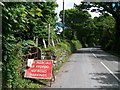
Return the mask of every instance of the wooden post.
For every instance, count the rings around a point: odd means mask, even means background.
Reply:
[[[50,45],[50,23],[48,26],[48,48]]]
[[[63,18],[62,19],[63,23],[62,21],[63,27],[63,40],[64,38],[64,25],[65,17],[64,19],[65,15],[64,4],[64,0],[63,1]]]
[[[38,38],[36,38],[36,44],[38,48]]]
[[[57,38],[56,40],[58,45],[58,43],[59,43]]]
[[[52,38],[52,45],[55,46],[54,40]]]
[[[44,38],[43,39],[44,48],[46,48],[46,44]]]

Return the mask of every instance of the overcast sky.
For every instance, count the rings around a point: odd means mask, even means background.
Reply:
[[[79,5],[81,1],[84,1],[82,0],[64,0],[64,8],[67,9],[73,8],[74,3]],[[63,0],[56,0],[58,5],[58,8],[56,8],[56,11],[59,17],[59,13],[63,8]],[[100,13],[94,13],[96,12],[92,13],[90,11],[90,14],[92,14],[92,17],[98,16]],[[58,22],[60,20],[59,18]]]

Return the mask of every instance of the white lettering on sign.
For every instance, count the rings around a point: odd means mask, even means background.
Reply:
[[[36,64],[51,64],[51,62],[46,62],[42,61],[40,62],[36,62]]]
[[[29,67],[29,68],[25,70],[25,74],[24,77],[29,78],[43,79],[48,79],[52,78],[52,68],[53,60],[34,60],[33,64],[32,62],[32,67]]]
[[[44,66],[46,65],[42,66],[36,65],[36,68],[41,68],[46,69],[50,67],[48,66]]]
[[[32,74],[30,75],[34,77],[35,76],[42,76],[46,77],[48,75],[44,74]]]
[[[34,69],[32,70],[31,71],[31,72],[35,72],[42,73],[46,73],[48,71],[46,70],[42,70]]]
[[[32,65],[32,68],[36,67],[34,66],[36,65]]]

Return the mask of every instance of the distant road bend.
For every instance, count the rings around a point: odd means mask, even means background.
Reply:
[[[105,52],[99,48],[82,48],[70,56],[69,60],[63,66],[60,70],[58,74],[55,76],[57,77],[55,82],[53,83],[51,88],[113,88],[120,89],[120,70],[118,68],[120,65],[120,58],[116,57]]]

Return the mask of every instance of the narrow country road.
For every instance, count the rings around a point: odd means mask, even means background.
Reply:
[[[63,66],[60,70],[58,74],[56,75],[56,79],[54,83],[53,81],[51,88],[117,88],[115,89],[119,88],[120,89],[120,70],[118,69],[120,65],[120,58],[114,56],[107,53],[103,51],[99,48],[82,48],[70,56],[69,60]]]

